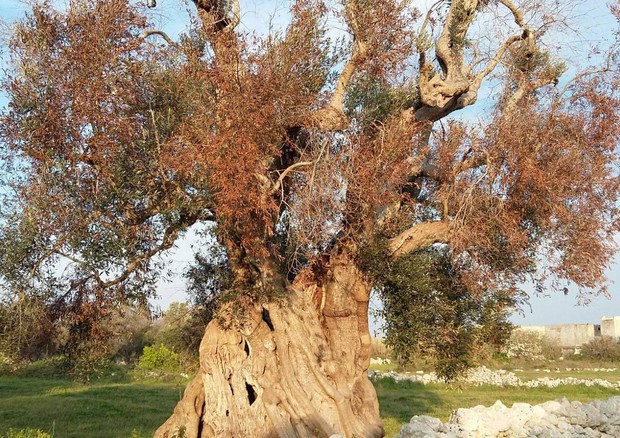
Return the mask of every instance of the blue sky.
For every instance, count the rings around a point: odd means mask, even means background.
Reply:
[[[594,297],[588,306],[579,305],[574,289],[570,289],[567,297],[562,294],[541,297],[533,296],[530,301],[531,308],[524,308],[524,316],[516,315],[512,318],[514,323],[525,325],[536,325],[573,322],[578,323],[597,323],[602,316],[620,315],[620,256],[608,271],[610,280],[616,283],[611,286],[612,298]],[[583,56],[569,55],[576,50],[583,53],[598,42],[612,40],[615,21],[607,11],[605,0],[594,0],[585,2],[571,13],[581,32],[568,31],[555,37],[557,41],[557,50],[563,54],[568,54],[570,67],[584,60]],[[194,235],[190,232],[187,238],[178,243],[178,247],[167,255],[171,270],[177,273],[177,277],[171,282],[160,282],[159,291],[161,297],[156,304],[164,308],[172,301],[183,301],[186,297],[184,291],[184,284],[180,274],[188,262],[192,260],[192,245],[196,240]],[[249,29],[266,29],[270,22],[277,26],[286,22],[288,2],[284,0],[242,0],[242,25]],[[181,0],[158,0],[158,7],[150,12],[155,25],[165,30],[173,37],[183,30],[187,20],[186,3]],[[0,0],[0,19],[7,24],[23,14],[27,7],[26,1],[18,0]],[[467,117],[476,118],[484,113],[484,90],[479,105],[471,110]],[[422,8],[434,1],[428,0],[413,1]],[[0,94],[0,107],[6,106],[6,99]],[[493,92],[489,89],[487,95]]]

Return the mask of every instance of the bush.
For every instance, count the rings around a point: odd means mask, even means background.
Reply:
[[[151,341],[150,344],[157,345],[162,344],[177,353],[184,369],[197,369],[199,365],[198,350],[200,342],[204,334],[205,328],[210,319],[208,314],[208,310],[200,306],[191,306],[187,303],[181,303],[173,302],[169,307],[162,317],[155,321],[152,325],[148,334]]]
[[[593,339],[586,344],[584,344],[581,350],[581,355],[586,358],[598,360],[608,360],[613,361],[620,360],[620,342],[608,336],[601,336]]]
[[[382,339],[376,338],[371,338],[371,343],[370,347],[371,351],[371,358],[390,358],[392,353],[391,349],[386,345]]]
[[[23,429],[19,430],[13,429],[9,429],[6,434],[4,438],[54,438],[49,434],[37,429]]]
[[[559,360],[564,356],[562,348],[557,341],[552,340],[547,337],[543,337],[542,346],[542,354],[546,360]]]
[[[55,342],[56,328],[43,299],[39,297],[30,297],[22,296],[6,302],[0,302],[0,353],[9,360],[15,367],[41,358],[55,349]]]
[[[505,346],[506,355],[509,359],[516,358],[527,360],[544,360],[545,358],[543,352],[545,341],[544,335],[538,332],[521,329],[515,329],[512,333],[508,341]]]
[[[171,372],[175,372],[180,370],[180,362],[179,355],[169,349],[162,344],[157,347],[153,346],[145,346],[137,367],[142,370]]]

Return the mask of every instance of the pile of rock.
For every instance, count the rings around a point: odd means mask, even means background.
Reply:
[[[511,386],[516,386],[532,388],[539,387],[549,387],[551,388],[563,385],[580,385],[593,386],[597,385],[607,388],[613,388],[620,389],[620,381],[610,381],[598,378],[588,379],[584,379],[571,377],[559,378],[544,377],[532,380],[522,380],[513,373],[505,370],[494,371],[482,366],[470,370],[464,376],[459,379],[460,382],[476,385]],[[420,371],[414,374],[408,373],[399,373],[393,372],[383,373],[371,371],[369,376],[377,378],[386,377],[391,377],[398,381],[407,380],[418,382],[424,384],[439,383],[445,381],[437,376],[434,372],[427,373]]]
[[[476,385],[510,386],[521,386],[522,382],[514,373],[504,370],[499,370],[495,371],[483,366],[470,369],[464,378],[464,382]]]
[[[517,386],[530,387],[547,387],[551,388],[563,385],[576,385],[597,386],[601,386],[607,388],[613,388],[620,389],[620,382],[612,382],[602,379],[597,378],[591,379],[583,379],[570,377],[562,378],[552,378],[544,377],[529,381],[522,382]]]
[[[478,406],[470,409],[458,409],[446,424],[435,418],[426,416],[414,416],[408,424],[404,425],[398,438],[439,437],[453,438],[512,437],[536,437],[543,438],[566,437],[620,437],[620,397],[613,397],[606,400],[598,400],[585,404],[569,401],[565,398],[533,406],[525,403],[515,403],[510,409],[498,401],[491,407]]]
[[[378,365],[391,364],[391,360],[388,358],[371,358],[370,361],[370,365]]]

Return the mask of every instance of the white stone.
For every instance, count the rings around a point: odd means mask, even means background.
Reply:
[[[436,419],[424,416],[415,417],[402,428],[400,438],[438,437],[445,438],[505,437],[526,438],[590,437],[595,438],[620,437],[620,397],[613,397],[606,400],[587,403],[570,402],[565,398],[533,406],[525,403],[516,403],[508,409],[500,400],[489,407],[479,406],[467,409],[458,409],[447,424]]]

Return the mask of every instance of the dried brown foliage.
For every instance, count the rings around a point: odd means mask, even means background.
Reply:
[[[447,244],[469,287],[515,287],[528,277],[566,279],[589,291],[600,287],[615,246],[617,188],[618,78],[614,62],[581,75],[562,90],[554,86],[562,69],[545,54],[519,8],[509,1],[489,2],[455,0],[419,19],[419,12],[399,1],[346,0],[341,7],[319,0],[292,1],[289,26],[281,32],[263,36],[234,30],[239,17],[233,2],[197,1],[193,29],[179,42],[163,47],[148,42],[165,34],[154,32],[139,7],[125,0],[72,1],[64,13],[40,4],[14,28],[11,44],[12,64],[3,84],[12,102],[1,118],[2,160],[22,170],[14,171],[12,213],[2,225],[2,274],[9,284],[49,281],[47,269],[61,258],[75,267],[58,287],[72,292],[81,305],[141,296],[140,288],[152,284],[153,257],[169,248],[192,224],[215,220],[238,283],[254,284],[277,266],[294,274],[302,266],[321,265],[334,247],[369,245],[378,233],[389,239],[393,255],[438,243]],[[482,82],[493,71],[505,77],[505,89],[487,123],[479,125],[450,121],[439,130],[436,122],[475,102]],[[468,40],[469,29],[483,8],[500,8],[516,32],[484,57],[477,57],[476,43]],[[327,24],[334,11],[351,36],[344,46],[331,40]]]

